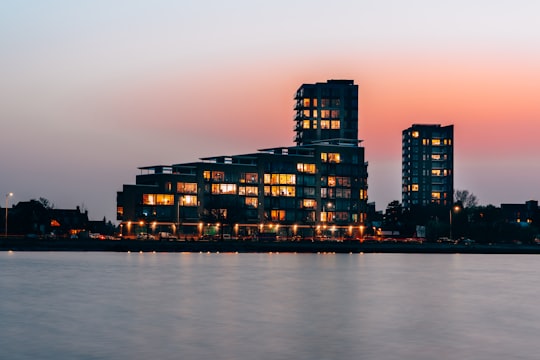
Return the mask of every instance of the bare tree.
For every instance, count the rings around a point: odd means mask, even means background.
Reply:
[[[44,208],[49,209],[54,209],[54,204],[47,199],[42,197],[40,197],[38,201],[42,204]]]
[[[478,201],[476,196],[472,193],[471,193],[467,190],[455,190],[455,192],[454,197],[456,202],[460,202],[465,208],[472,208],[477,206],[478,205]]]

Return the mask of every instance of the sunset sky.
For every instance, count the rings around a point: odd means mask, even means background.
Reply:
[[[457,0],[449,2],[428,0],[326,1],[183,0],[123,1],[20,0],[0,2],[0,193],[15,193],[9,204],[45,197],[58,208],[84,207],[92,219],[115,220],[116,194],[124,183],[134,183],[139,166],[195,161],[205,156],[241,154],[268,147],[293,145],[293,94],[302,83],[324,82],[329,79],[353,79],[359,86],[359,131],[369,164],[369,199],[382,211],[391,200],[401,200],[401,131],[415,123],[455,125],[455,189],[467,189],[477,196],[481,205],[540,200],[540,162],[538,158],[540,126],[540,2],[533,0]]]

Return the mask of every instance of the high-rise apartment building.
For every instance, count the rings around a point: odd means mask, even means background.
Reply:
[[[364,225],[367,209],[367,164],[364,158],[364,149],[358,140],[357,87],[352,80],[331,80],[326,83],[301,86],[296,95],[296,111],[310,116],[308,123],[296,119],[297,146],[262,149],[257,152],[230,156],[226,155],[204,158],[196,162],[142,167],[135,184],[126,184],[117,195],[117,219],[122,221],[123,236],[132,237],[142,232],[157,233],[161,231],[195,236],[222,231],[235,236],[272,232],[284,236],[313,236],[318,235],[339,236],[354,236]]]
[[[358,86],[351,80],[329,80],[325,83],[303,84],[297,91],[295,97],[296,103],[295,107],[296,113],[295,118],[296,124],[295,129],[296,135],[294,139],[297,145],[305,145],[329,139],[341,139],[345,141],[358,142]]]
[[[453,202],[453,125],[448,126],[415,124],[402,132],[402,202],[405,210],[417,205],[423,206],[431,204],[451,206]]]

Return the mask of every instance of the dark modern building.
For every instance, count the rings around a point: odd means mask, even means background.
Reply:
[[[325,83],[305,84],[298,89],[295,96],[296,104],[295,108],[296,112],[295,118],[296,124],[295,129],[296,135],[294,140],[298,146],[329,139],[342,139],[356,143],[358,139],[358,86],[351,80],[330,80]]]
[[[414,206],[424,206],[432,204],[451,207],[453,203],[453,177],[454,173],[453,158],[453,125],[446,126],[413,124],[410,128],[404,130],[402,134],[402,202],[404,209],[409,209]]]
[[[151,234],[165,231],[182,236],[198,238],[208,235],[239,237],[272,233],[282,237],[305,236],[353,236],[361,231],[367,213],[367,164],[358,136],[358,87],[350,80],[330,80],[326,83],[303,84],[296,94],[296,111],[303,115],[305,108],[309,108],[309,126],[296,116],[296,146],[263,149],[247,154],[202,158],[198,162],[141,167],[134,185],[126,184],[117,195],[118,216],[124,237],[133,237],[142,232]]]

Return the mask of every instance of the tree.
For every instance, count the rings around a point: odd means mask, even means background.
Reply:
[[[54,204],[49,201],[48,199],[41,197],[40,197],[38,201],[45,208],[51,210],[49,209],[54,209]]]
[[[468,191],[469,190],[456,190],[454,195],[455,201],[460,203],[462,204],[464,208],[473,208],[477,206],[478,205],[478,201],[476,196]]]

